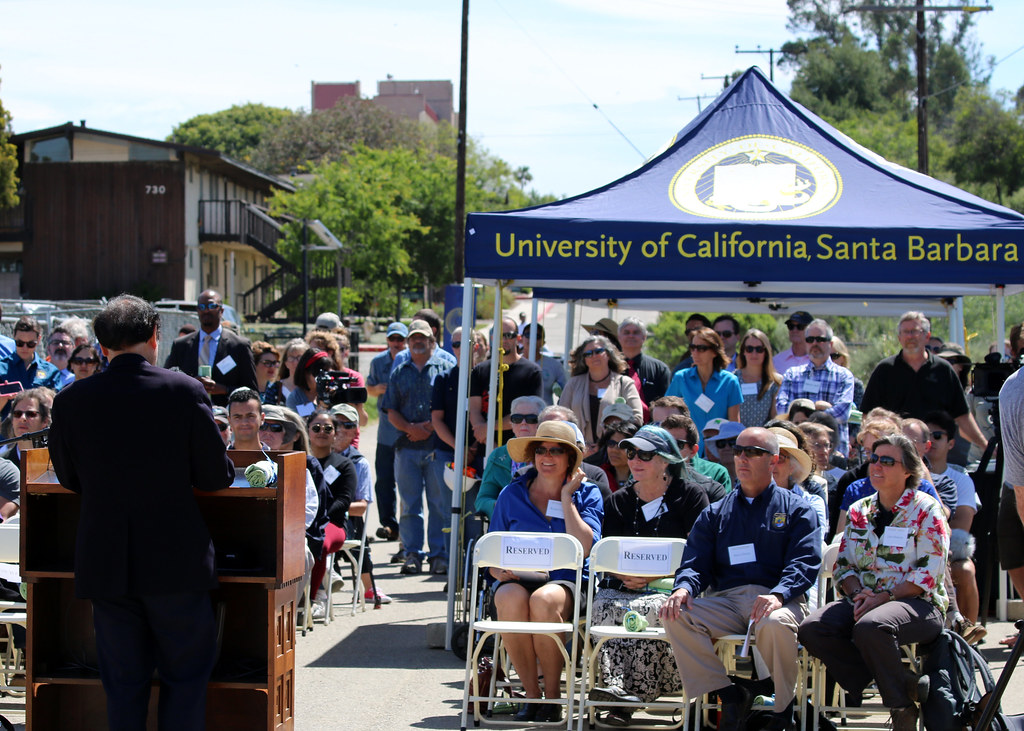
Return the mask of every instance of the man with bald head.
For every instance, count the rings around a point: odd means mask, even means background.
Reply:
[[[201,328],[175,340],[163,367],[168,368],[176,367],[181,371],[199,380],[215,405],[227,406],[229,394],[238,387],[246,387],[259,391],[250,341],[221,326],[223,310],[221,294],[211,289],[200,293],[197,302],[197,313]],[[200,366],[209,366],[209,376],[200,371]]]
[[[733,684],[715,650],[714,640],[725,635],[750,633],[775,683],[775,713],[767,728],[773,729],[794,728],[794,702],[797,677],[797,629],[806,612],[805,593],[816,581],[822,558],[817,516],[807,501],[774,483],[771,469],[780,460],[778,439],[765,428],[747,428],[736,438],[735,459],[738,488],[704,510],[691,530],[675,580],[675,590],[663,606],[659,615],[672,645],[688,698],[716,691],[722,703],[719,731],[743,730],[755,694],[749,686]]]

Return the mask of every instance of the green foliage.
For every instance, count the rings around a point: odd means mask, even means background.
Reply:
[[[958,181],[981,184],[990,183],[994,185],[996,201],[1002,203],[1003,193],[1017,190],[1024,182],[1024,131],[1019,118],[996,99],[977,89],[969,89],[959,92],[952,132],[954,147],[949,161]]]
[[[685,322],[692,313],[684,312],[666,312],[661,314],[657,321],[648,327],[649,335],[646,348],[650,354],[662,360],[672,367],[680,360],[688,348],[688,340],[685,333]],[[775,349],[788,347],[788,340],[785,335],[786,329],[775,317],[767,314],[741,314],[735,316],[739,323],[741,332],[754,328],[762,330],[768,335]],[[711,321],[723,313],[702,312]],[[781,326],[781,339],[779,329]]]
[[[9,140],[11,133],[11,116],[4,108],[0,101],[0,208],[12,207],[18,204],[19,200],[17,193],[19,182],[16,174],[17,168],[17,155],[15,146]]]
[[[862,47],[852,35],[846,33],[838,44],[830,44],[819,40],[809,44],[799,58],[799,73],[793,82],[790,94],[793,99],[827,118],[840,121],[859,113],[883,111],[891,107],[892,98],[885,93],[888,80],[888,71],[880,54]],[[795,50],[790,46],[790,59]]]
[[[253,103],[249,103],[213,113],[198,115],[175,127],[168,139],[170,142],[214,149],[243,162],[252,162],[253,151],[283,123],[295,115],[292,110]]]

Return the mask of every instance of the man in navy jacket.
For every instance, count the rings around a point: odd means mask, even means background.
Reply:
[[[661,609],[662,623],[671,642],[688,697],[695,697],[715,691],[723,703],[719,731],[737,731],[744,728],[754,695],[748,687],[732,684],[714,648],[714,639],[729,634],[746,634],[752,624],[752,637],[769,670],[775,686],[775,712],[768,729],[792,729],[797,666],[797,629],[806,612],[804,595],[816,579],[821,566],[822,552],[817,516],[807,500],[774,484],[771,470],[780,458],[777,438],[764,428],[747,428],[737,437],[735,449],[738,486],[725,498],[705,509],[692,528],[674,584],[675,590]]]
[[[126,294],[113,299],[95,319],[92,326],[110,366],[105,371],[68,387],[54,399],[49,446],[52,463],[62,485],[82,495],[75,558],[76,595],[92,600],[101,678],[106,694],[110,729],[144,729],[154,668],[160,674],[159,728],[204,729],[206,685],[216,656],[216,629],[209,591],[216,586],[213,545],[192,489],[215,490],[229,487],[234,475],[204,387],[193,378],[155,366],[160,317],[148,302]]]

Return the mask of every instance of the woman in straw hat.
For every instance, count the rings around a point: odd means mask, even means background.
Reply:
[[[601,493],[596,485],[587,481],[580,467],[584,456],[576,443],[575,430],[565,422],[552,421],[540,424],[534,436],[513,438],[508,444],[508,452],[514,461],[532,463],[532,467],[516,476],[498,497],[490,524],[491,531],[554,532],[569,533],[581,542],[586,557],[595,542],[600,539],[603,508]],[[555,569],[547,578],[519,576],[514,572],[492,567],[490,573],[495,580],[494,601],[499,620],[552,622],[573,621],[573,571]],[[553,640],[545,636],[510,634],[502,638],[529,699],[541,699],[538,664],[544,679],[546,699],[560,698],[563,657]],[[560,706],[526,702],[516,715],[516,721],[556,721],[560,716]]]

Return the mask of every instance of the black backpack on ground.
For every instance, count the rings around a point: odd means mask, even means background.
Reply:
[[[949,630],[943,630],[936,640],[919,648],[922,659],[922,674],[928,676],[930,685],[927,697],[922,703],[923,721],[926,731],[960,731],[964,729],[975,729],[978,720],[996,685],[985,658],[959,635]],[[993,731],[1024,731],[1024,716],[1007,716],[997,707],[991,726]]]

